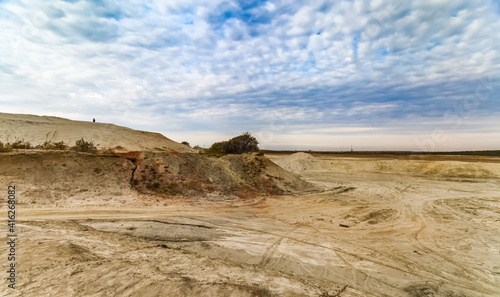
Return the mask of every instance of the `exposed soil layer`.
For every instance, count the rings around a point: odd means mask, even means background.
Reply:
[[[188,197],[195,197],[202,196],[214,199],[225,199],[229,196],[248,198],[267,194],[276,195],[287,193],[301,193],[320,189],[313,185],[284,170],[263,156],[255,154],[233,155],[227,155],[220,158],[204,156],[199,154],[157,153],[144,153],[140,159],[136,162],[137,166],[132,181],[134,188],[142,192],[158,195],[180,195]]]
[[[175,153],[159,152],[155,153],[129,152],[117,155],[103,155],[58,151],[27,151],[15,153],[0,153],[0,184],[15,184],[24,193],[19,199],[19,203],[28,203],[33,206],[45,207],[62,206],[70,207],[108,205],[138,205],[152,200],[162,202],[181,197],[195,202],[199,200],[221,200],[250,198],[265,195],[277,195],[320,190],[320,188],[288,172],[262,156],[254,154],[236,155],[229,155],[219,158],[190,153]]]

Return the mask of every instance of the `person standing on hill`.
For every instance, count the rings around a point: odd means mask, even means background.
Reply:
[[[95,122],[95,118],[93,118],[93,122]]]

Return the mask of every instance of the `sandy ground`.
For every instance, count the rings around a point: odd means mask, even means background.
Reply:
[[[440,159],[428,157],[413,159],[379,158],[374,157],[354,158],[331,156],[297,156],[276,155],[268,157],[307,180],[324,188],[324,192],[304,195],[262,197],[257,199],[217,202],[198,202],[176,199],[164,199],[165,206],[112,206],[38,209],[29,204],[18,205],[18,289],[14,292],[7,291],[4,276],[0,284],[2,296],[324,296],[363,296],[458,297],[500,296],[500,164],[496,158]],[[0,259],[6,259],[6,250],[2,247]]]

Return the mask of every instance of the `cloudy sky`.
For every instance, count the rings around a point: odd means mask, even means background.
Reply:
[[[77,120],[96,120],[143,130],[159,132],[172,139],[205,146],[248,131],[257,137],[263,148],[288,149],[347,150],[352,144],[355,150],[433,150],[500,149],[500,0],[378,0],[300,1],[278,0],[132,0],[128,1],[54,0],[41,1],[21,0],[0,0],[0,112],[59,116]]]

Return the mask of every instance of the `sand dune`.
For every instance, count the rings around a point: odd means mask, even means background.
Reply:
[[[100,148],[114,148],[119,147],[121,151],[153,151],[162,150],[182,152],[194,152],[191,148],[171,140],[159,133],[140,131],[111,124],[87,122],[83,121],[75,121],[57,117],[29,115],[0,113],[0,141],[5,142],[13,142],[17,140],[24,140],[29,142],[33,145],[40,145],[47,141],[57,142],[62,141],[69,146],[73,146],[77,140],[83,138],[88,141],[92,141]]]
[[[282,159],[275,160],[275,163],[287,170],[294,173],[299,174],[305,171],[318,170],[324,170],[323,162],[317,159],[311,155],[303,152],[299,152],[288,156]]]

